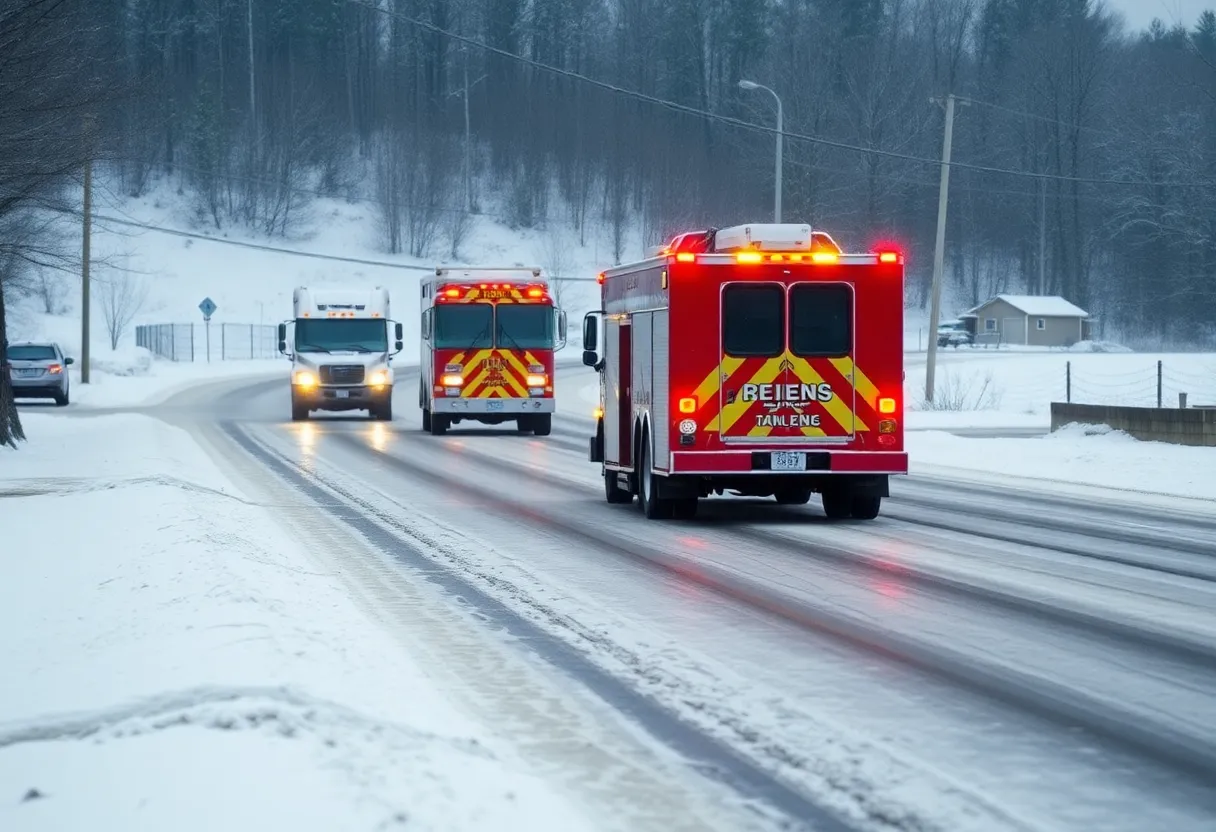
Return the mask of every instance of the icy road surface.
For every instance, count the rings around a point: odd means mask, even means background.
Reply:
[[[594,377],[581,366],[559,370],[559,418],[545,439],[462,425],[440,438],[420,433],[416,374],[399,371],[394,423],[334,414],[290,424],[287,384],[240,384],[177,396],[154,412],[204,440],[215,460],[268,500],[274,493],[289,509],[295,537],[328,552],[345,591],[403,635],[411,624],[399,611],[403,587],[446,606],[531,668],[531,694],[469,657],[448,685],[473,712],[512,714],[546,690],[556,703],[549,732],[605,747],[623,774],[607,788],[578,792],[579,772],[588,759],[552,765],[545,773],[569,795],[636,805],[646,770],[671,793],[729,830],[752,826],[920,830],[1201,829],[1216,823],[1216,518],[1129,502],[1128,494],[1091,496],[949,482],[941,477],[899,480],[878,522],[828,524],[815,503],[795,509],[740,499],[707,501],[698,522],[647,523],[636,508],[606,505],[597,466],[585,461],[590,409],[580,393]],[[526,742],[547,720],[532,707],[532,715],[502,724],[533,762],[546,759],[545,741]],[[442,663],[445,646],[416,639],[410,648]],[[342,529],[360,536],[363,546],[333,548]]]

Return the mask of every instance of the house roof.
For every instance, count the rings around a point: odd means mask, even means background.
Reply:
[[[1026,315],[1034,317],[1069,317],[1088,318],[1089,314],[1084,310],[1059,296],[1039,296],[1000,294],[969,310],[967,315],[974,317],[976,312],[998,300],[1002,301]]]

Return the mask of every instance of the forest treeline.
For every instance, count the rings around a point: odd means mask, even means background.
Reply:
[[[639,255],[635,230],[650,244],[680,230],[771,217],[774,136],[736,123],[774,126],[774,99],[765,91],[739,89],[742,78],[771,87],[782,99],[785,121],[784,218],[814,223],[856,248],[883,237],[904,243],[911,257],[910,303],[924,303],[932,258],[943,125],[941,97],[951,92],[970,101],[956,110],[947,271],[965,301],[1003,291],[1062,294],[1127,333],[1178,341],[1216,338],[1216,14],[1131,32],[1098,0],[2,0],[0,24],[24,21],[55,46],[38,57],[60,56],[74,101],[91,94],[96,124],[89,136],[80,106],[2,140],[38,150],[41,167],[73,172],[86,143],[108,182],[135,196],[167,176],[188,194],[201,222],[284,234],[315,194],[374,203],[385,250],[439,257],[461,249],[474,213],[489,213],[517,228],[562,227],[576,240],[602,234],[615,260]],[[0,60],[0,82],[20,87],[37,68],[10,58]],[[63,181],[39,169],[36,188],[62,187]],[[10,220],[31,203],[27,195],[6,207]]]

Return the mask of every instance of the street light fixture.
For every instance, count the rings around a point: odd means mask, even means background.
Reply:
[[[760,90],[770,93],[776,102],[777,109],[776,130],[776,139],[774,223],[782,223],[782,190],[783,168],[783,106],[780,98],[775,91],[768,87],[748,80],[739,80],[738,85],[741,89],[749,91]]]

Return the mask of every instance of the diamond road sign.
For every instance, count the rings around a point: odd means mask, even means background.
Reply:
[[[204,317],[204,319],[210,319],[218,307],[210,297],[206,297],[198,306]]]

